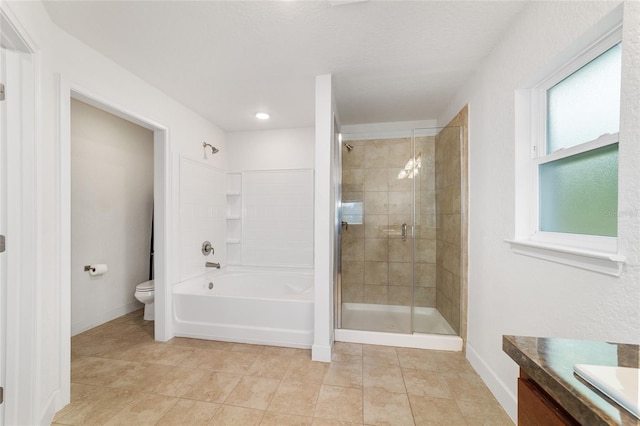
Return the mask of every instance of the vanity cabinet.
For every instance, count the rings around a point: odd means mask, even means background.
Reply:
[[[550,426],[558,426],[577,425],[581,424],[572,417],[549,395],[532,379],[521,369],[518,381],[518,426],[537,426],[541,425]]]
[[[516,362],[520,369],[520,376],[518,380],[518,426],[584,425],[589,426],[610,425],[625,426],[640,425],[640,419],[587,383],[574,372],[574,365],[580,364],[638,368],[640,364],[640,349],[639,345],[569,339],[504,335],[503,340],[503,351]]]

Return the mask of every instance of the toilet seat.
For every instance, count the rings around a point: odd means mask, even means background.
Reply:
[[[136,286],[136,291],[139,292],[147,292],[154,291],[154,280],[151,280],[141,283]]]

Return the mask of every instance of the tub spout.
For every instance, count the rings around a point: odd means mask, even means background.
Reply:
[[[210,262],[206,262],[205,266],[208,267],[213,267],[219,269],[220,269],[220,263]]]

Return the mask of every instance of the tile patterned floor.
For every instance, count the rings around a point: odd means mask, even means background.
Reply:
[[[332,364],[310,361],[310,351],[306,350],[180,338],[163,343],[153,341],[153,324],[142,319],[142,311],[136,311],[72,338],[71,404],[56,414],[53,425],[279,425],[309,425],[318,426],[359,424],[376,425],[513,425],[511,421],[468,362],[458,353],[342,343],[336,343]]]

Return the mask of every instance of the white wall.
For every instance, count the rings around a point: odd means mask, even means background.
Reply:
[[[316,83],[315,176],[315,188],[314,192],[315,206],[314,235],[314,340],[312,348],[312,360],[330,362],[332,346],[334,338],[334,305],[333,307],[335,249],[334,245],[336,236],[335,203],[334,143],[334,119],[337,114],[331,74],[316,76]]]
[[[148,279],[150,250],[151,222],[153,211],[153,133],[149,130],[74,99],[71,104],[71,288],[71,322],[72,336],[143,306],[134,298],[135,286]],[[108,264],[109,271],[104,275],[92,276],[82,267],[96,263]]]
[[[290,169],[314,169],[314,151],[315,147],[314,128],[299,128],[297,129],[286,129],[228,133],[226,139],[229,159],[228,167],[231,171]]]
[[[29,382],[32,409],[19,412],[22,424],[49,424],[55,411],[69,401],[69,377],[65,372],[65,349],[62,345],[64,334],[70,332],[60,328],[65,316],[65,286],[60,280],[61,270],[59,253],[61,208],[60,203],[60,156],[59,120],[60,114],[58,94],[59,76],[75,87],[83,87],[83,92],[94,94],[114,105],[166,127],[169,135],[171,209],[167,212],[173,234],[168,237],[174,241],[179,241],[178,169],[180,154],[199,159],[202,155],[202,141],[206,141],[221,149],[218,154],[209,157],[208,163],[219,168],[226,168],[226,147],[223,133],[219,128],[183,106],[129,72],[57,28],[50,20],[40,2],[10,2],[2,3],[2,8],[9,8],[36,46],[38,91],[36,95],[37,110],[35,111],[38,122],[36,130],[37,200],[38,243],[35,249],[33,269],[39,271],[36,282],[25,282],[20,285],[33,287],[35,310],[39,314],[35,320],[36,351],[24,356],[33,360],[16,368],[33,371],[33,380]],[[169,260],[169,283],[178,282],[178,245],[172,245]]]
[[[619,244],[621,253],[628,257],[621,277],[617,278],[512,253],[505,239],[513,238],[515,230],[515,195],[518,189],[515,183],[515,145],[529,141],[515,140],[515,91],[532,82],[539,73],[547,71],[586,33],[617,5],[613,2],[536,2],[528,5],[479,70],[460,91],[438,122],[446,123],[468,102],[470,110],[469,308],[467,356],[511,416],[516,414],[516,389],[517,365],[500,349],[503,334],[559,337],[640,343],[639,274],[638,250],[640,246],[638,205],[640,200],[639,146],[640,54],[640,10],[638,2],[626,2],[624,15],[622,111],[620,135],[620,211],[628,213],[619,219]]]
[[[179,213],[180,227],[180,263],[179,280],[182,281],[207,272],[206,262],[217,262],[224,266],[227,262],[226,242],[226,172],[199,160],[182,157],[180,161],[179,181],[179,199],[180,209]],[[209,241],[214,249],[213,253],[205,256],[202,252],[202,245],[205,241]]]

